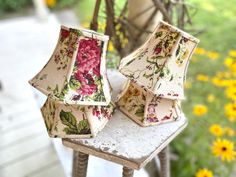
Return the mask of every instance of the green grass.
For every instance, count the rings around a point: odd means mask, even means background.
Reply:
[[[222,162],[211,154],[210,146],[214,138],[208,131],[209,127],[212,123],[217,123],[223,126],[228,126],[235,127],[235,123],[229,123],[224,114],[224,103],[230,102],[225,98],[224,89],[216,87],[209,82],[200,82],[196,80],[196,75],[202,73],[212,77],[219,71],[224,71],[223,60],[227,55],[229,50],[236,49],[236,20],[235,16],[236,12],[235,0],[229,0],[224,2],[219,0],[209,0],[205,1],[197,0],[191,0],[188,2],[192,4],[199,10],[193,19],[194,27],[197,29],[205,29],[204,33],[197,37],[201,40],[199,46],[200,47],[208,51],[214,51],[219,52],[220,56],[218,60],[213,61],[206,57],[195,55],[192,58],[196,58],[196,62],[192,61],[189,67],[187,79],[192,82],[192,88],[186,91],[187,100],[183,101],[183,108],[185,113],[189,120],[188,128],[172,143],[172,148],[179,157],[179,160],[172,163],[172,170],[175,174],[176,177],[193,177],[196,172],[199,168],[208,168],[214,172],[215,176],[224,177],[229,176],[232,171],[232,162],[230,163]],[[205,104],[208,108],[208,113],[202,117],[197,117],[192,114],[192,109],[195,104]],[[212,103],[207,102],[207,94],[214,94],[216,98],[216,101]]]
[[[200,46],[206,49],[210,50],[214,50],[219,52],[225,55],[228,49],[236,48],[235,38],[234,38],[236,30],[236,20],[235,16],[236,12],[235,0],[229,0],[225,2],[218,0],[208,0],[204,1],[198,0],[191,0],[188,2],[192,4],[198,9],[197,14],[193,17],[193,22],[196,28],[201,28],[207,30],[199,37],[201,40]]]

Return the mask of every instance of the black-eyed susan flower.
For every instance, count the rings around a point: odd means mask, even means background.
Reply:
[[[207,101],[210,103],[214,102],[215,100],[215,96],[213,94],[209,94],[207,97]]]
[[[225,91],[226,95],[229,99],[236,100],[236,87],[232,86],[228,87]]]
[[[57,0],[45,0],[45,4],[49,7],[54,7],[56,4]]]
[[[229,72],[224,72],[220,71],[216,73],[216,77],[220,78],[221,79],[226,79],[227,77],[227,79],[231,77],[231,73]]]
[[[228,85],[229,83],[229,81],[227,80],[216,77],[213,77],[211,80],[211,81],[215,86],[220,87],[224,87]]]
[[[207,53],[205,49],[201,48],[196,48],[194,53],[199,55],[203,55]]]
[[[229,53],[230,56],[235,57],[236,57],[236,50],[230,50]]]
[[[234,122],[236,119],[236,102],[234,103],[230,103],[226,104],[224,108],[225,108],[225,114],[229,121]]]
[[[207,52],[207,56],[210,58],[208,59],[215,60],[219,58],[219,53],[217,52],[209,51],[211,52]]]
[[[196,78],[198,81],[202,81],[207,82],[209,79],[210,78],[206,75],[202,74],[198,74]]]
[[[212,147],[212,152],[214,156],[218,157],[223,161],[231,161],[235,159],[236,153],[234,150],[234,144],[233,142],[226,139],[218,139],[214,141]]]
[[[207,113],[208,109],[205,105],[199,104],[198,104],[194,106],[193,110],[193,114],[197,116],[201,116]]]
[[[228,67],[230,67],[233,63],[233,58],[229,57],[226,57],[224,60],[224,65]]]
[[[229,127],[225,127],[224,130],[224,131],[226,135],[231,137],[235,135],[235,131],[233,129]]]
[[[213,177],[213,172],[205,168],[201,169],[199,169],[196,174],[195,176],[198,177]]]
[[[218,124],[214,124],[210,126],[209,129],[210,133],[214,135],[214,136],[218,136],[219,137],[223,135],[224,133],[224,129]]]

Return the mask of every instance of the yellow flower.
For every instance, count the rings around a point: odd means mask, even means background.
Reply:
[[[234,150],[234,144],[233,142],[226,139],[218,139],[214,141],[212,147],[212,152],[215,156],[220,158],[223,161],[228,160],[226,161],[231,161],[235,159],[236,152]]]
[[[102,23],[98,23],[98,29],[101,31],[105,31],[106,25],[104,22]]]
[[[236,87],[230,86],[232,87],[228,87],[225,92],[227,97],[233,100],[236,100]]]
[[[236,57],[236,50],[230,50],[229,53],[230,56],[235,57]]]
[[[225,134],[232,137],[233,136],[235,135],[235,131],[231,128],[229,127],[225,127],[224,130]]]
[[[233,63],[233,59],[229,57],[228,57],[224,59],[224,62],[225,66],[230,67]]]
[[[207,56],[210,58],[208,59],[215,60],[219,58],[219,53],[215,52],[209,52],[208,51]]]
[[[108,47],[108,51],[113,52],[114,51],[114,47],[112,42],[110,40]]]
[[[196,177],[213,177],[213,175],[212,171],[209,170],[205,168],[203,169],[198,170],[195,176]]]
[[[49,7],[54,7],[56,5],[56,1],[58,0],[45,0],[45,4]]]
[[[214,124],[210,126],[209,129],[210,133],[214,135],[215,136],[222,136],[224,134],[224,130],[223,129],[220,125],[216,124]]]
[[[202,48],[196,48],[194,53],[201,55],[205,54],[207,52]]]
[[[215,86],[222,87],[228,86],[229,82],[230,81],[222,79],[215,77],[214,76],[211,80],[211,81]]]
[[[207,113],[208,109],[205,105],[199,104],[197,105],[195,105],[193,109],[193,114],[197,116],[201,116]]]
[[[197,80],[206,82],[207,81],[209,80],[209,77],[203,74],[198,74],[196,78]]]
[[[213,94],[209,94],[207,98],[207,101],[211,103],[215,101],[215,96]]]
[[[236,62],[234,62],[230,65],[232,66],[229,66],[229,69],[232,71],[230,72],[234,72],[235,74],[236,70]]]
[[[228,80],[228,85],[227,86],[236,88],[236,80]]]
[[[90,23],[88,22],[83,22],[82,25],[84,28],[89,28],[90,27]]]
[[[223,78],[230,78],[231,77],[231,73],[229,72],[217,72],[216,77],[217,77],[222,79]]]
[[[233,122],[236,120],[236,102],[234,103],[229,103],[225,105],[225,114],[230,121]]]
[[[230,71],[235,73],[236,71],[236,60],[230,57],[228,57],[224,59],[224,63],[226,67],[227,66],[228,67]]]
[[[184,88],[187,89],[193,88],[192,87],[192,83],[190,81],[186,81],[184,84]]]

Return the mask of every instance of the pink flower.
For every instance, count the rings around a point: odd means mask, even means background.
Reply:
[[[81,83],[81,87],[77,90],[78,93],[82,95],[90,95],[96,92],[97,90],[97,86],[94,82],[94,76],[100,77],[100,68],[101,50],[97,40],[95,39],[81,39],[79,42],[79,46],[76,60],[76,64],[78,69],[74,75],[75,79],[79,81]]]
[[[160,53],[162,49],[161,47],[157,46],[156,47],[154,50],[154,52],[156,55]]]
[[[97,86],[93,84],[94,85],[88,85],[90,86],[86,85],[77,90],[77,92],[83,95],[90,95],[94,93],[95,91],[96,93],[97,87]]]
[[[70,31],[65,29],[61,29],[61,38],[63,39],[68,37],[70,33]]]
[[[98,67],[93,69],[93,73],[98,77],[102,76],[100,74],[100,67]]]
[[[81,40],[80,40],[78,52],[77,56],[78,68],[81,72],[87,72],[95,68],[100,68],[100,64],[101,50],[99,45],[98,47],[98,41],[95,39],[83,39]]]
[[[93,115],[99,117],[101,113],[100,112],[97,108],[96,106],[93,110]]]
[[[82,74],[82,73],[78,71],[79,72],[75,73],[75,78],[81,83],[81,87],[77,90],[78,93],[84,95],[90,95],[97,91],[97,87],[94,83],[94,79],[93,78],[90,74]]]

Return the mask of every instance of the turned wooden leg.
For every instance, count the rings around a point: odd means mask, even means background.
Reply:
[[[129,168],[124,166],[123,168],[123,172],[122,177],[133,177],[134,171],[133,169]]]
[[[72,177],[86,177],[87,172],[87,168],[88,160],[89,155],[81,152],[75,151],[73,151],[73,162],[72,173]]]
[[[158,155],[160,162],[160,177],[170,177],[170,167],[169,154],[169,150],[168,146],[164,148]]]

